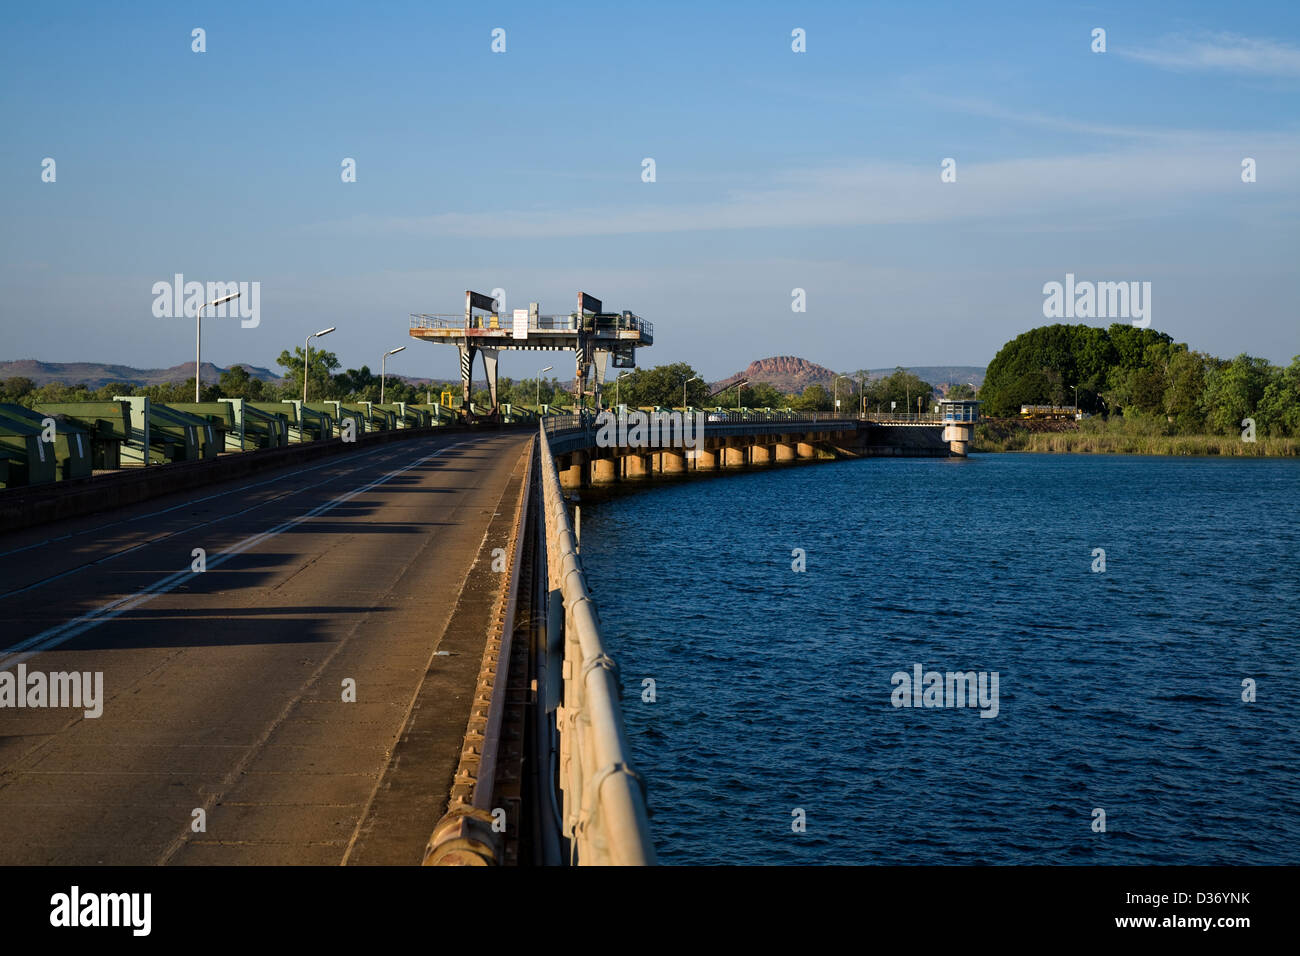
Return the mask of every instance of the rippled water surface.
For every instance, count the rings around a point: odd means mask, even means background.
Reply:
[[[621,668],[636,763],[648,783],[658,853],[664,863],[1300,863],[1300,762],[1296,748],[1300,671],[1300,462],[1284,461],[1007,455],[955,460],[875,459],[797,466],[644,487],[634,493],[583,497],[582,548],[611,651]],[[999,714],[987,720],[976,709],[894,708],[890,676],[917,664],[928,670],[999,672]],[[1092,832],[1094,807],[1107,812],[1106,833]],[[1242,702],[1244,678],[1257,681],[1257,701]],[[807,572],[791,571],[795,548],[806,551]],[[1106,572],[1092,572],[1094,548],[1105,548]],[[656,702],[642,702],[643,678],[655,680]],[[791,831],[796,807],[806,813],[806,833]]]

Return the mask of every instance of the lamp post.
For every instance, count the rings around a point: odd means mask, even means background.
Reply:
[[[833,382],[833,390],[834,394],[833,409],[835,413],[838,413],[839,408],[838,391],[838,383],[840,379],[847,378],[851,378],[845,375],[837,375]]]
[[[741,398],[743,386],[749,383],[749,380],[743,380],[736,383],[737,394],[736,395],[736,404],[737,410],[738,412],[742,405]]]
[[[311,338],[324,336],[334,331],[337,327],[330,327],[326,329],[319,331],[308,336],[305,341],[304,352],[304,372],[303,399],[304,407],[308,399],[308,388],[307,384],[308,380],[309,344]]]
[[[384,353],[381,359],[381,405],[385,404],[384,399],[385,395],[386,375],[386,358],[390,355],[395,354],[406,349],[405,345]]]
[[[220,305],[239,297],[241,293],[235,293],[200,305],[196,312],[196,366],[195,399],[196,403],[200,401],[201,336],[201,315],[204,308]]]
[[[554,366],[547,366],[539,371],[539,375],[536,384],[536,399],[535,404],[538,410],[540,416],[540,381],[541,375],[547,371],[552,370]]]
[[[687,385],[692,381],[700,380],[699,375],[692,378],[684,380],[683,385],[683,413],[685,413],[687,409]]]
[[[616,377],[616,407],[621,404],[620,397],[620,379],[629,372],[626,370],[619,373]]]

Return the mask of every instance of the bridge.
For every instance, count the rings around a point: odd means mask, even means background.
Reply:
[[[298,864],[653,863],[642,779],[633,769],[622,726],[617,669],[606,652],[544,430],[442,426],[364,434],[353,445],[337,439],[223,454],[217,458],[79,477],[0,492],[8,532],[0,535],[0,603],[6,622],[0,654],[0,864]],[[32,513],[57,518],[32,525]]]
[[[586,580],[564,491],[584,484],[874,454],[952,454],[942,441],[893,449],[880,434],[925,423],[932,438],[943,422],[882,422],[822,414],[686,411],[658,412],[659,447],[642,445],[636,413],[543,416],[538,426],[423,424],[363,431],[353,442],[300,430],[298,444],[282,445],[271,427],[257,449],[233,451],[208,434],[212,456],[78,476],[0,492],[0,602],[6,625],[0,653],[0,863],[97,864],[311,863],[316,864],[649,864],[655,859],[643,777],[634,767],[620,712],[620,681]]]
[[[566,493],[589,485],[876,455],[964,456],[979,411],[977,402],[942,402],[936,416],[652,408],[581,411],[590,373],[597,407],[606,363],[627,364],[653,339],[653,326],[629,312],[610,312],[585,292],[569,316],[542,316],[535,304],[505,329],[490,298],[469,291],[464,317],[412,316],[411,335],[461,349],[464,417],[440,405],[224,400],[163,406],[141,397],[25,408],[0,404],[0,744],[0,864],[646,865],[656,861],[643,777],[635,767],[623,724],[620,681],[588,584]],[[496,355],[501,348],[575,351],[575,413],[502,407],[496,400]],[[470,368],[478,351],[487,363],[493,406],[478,417],[469,402]]]

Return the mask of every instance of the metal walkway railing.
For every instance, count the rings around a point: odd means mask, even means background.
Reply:
[[[559,777],[562,794],[564,836],[570,840],[571,862],[581,865],[651,865],[656,863],[642,779],[633,769],[620,702],[621,691],[617,668],[604,647],[599,619],[590,595],[544,424],[539,430],[543,510],[545,514],[548,575],[551,602],[563,601],[563,702],[555,711],[560,737]]]

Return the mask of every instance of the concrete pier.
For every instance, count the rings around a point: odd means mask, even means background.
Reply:
[[[677,474],[684,473],[687,469],[686,455],[683,451],[666,450],[660,453],[661,464],[660,471],[664,474]]]
[[[576,451],[571,454],[568,466],[563,469],[560,475],[562,487],[566,489],[578,489],[588,487],[590,483],[588,464],[588,458],[585,452]]]
[[[619,480],[619,460],[615,458],[598,458],[593,463],[592,482],[597,483],[612,483]]]

